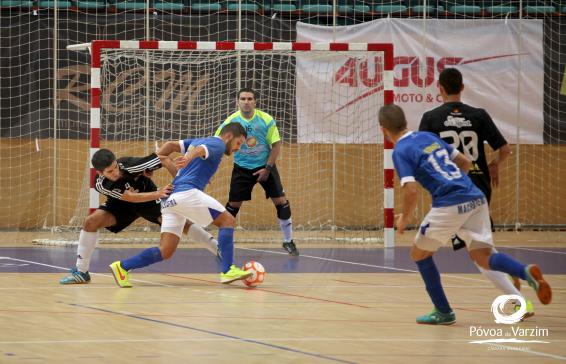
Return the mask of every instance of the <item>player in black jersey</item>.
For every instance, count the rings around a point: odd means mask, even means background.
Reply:
[[[472,161],[473,165],[468,174],[472,181],[485,195],[489,204],[491,200],[492,186],[497,187],[499,183],[499,165],[513,152],[486,110],[468,105],[461,101],[461,95],[464,89],[463,78],[461,72],[454,68],[446,68],[440,73],[438,87],[444,103],[440,106],[423,114],[419,127],[419,131],[428,131],[439,135],[442,139],[456,148]],[[515,287],[511,284],[506,275],[499,272],[487,271],[478,266],[481,272],[488,278],[500,289],[508,294],[519,294],[520,284],[518,278],[513,278]],[[491,162],[487,162],[484,143],[488,144],[498,154]],[[466,245],[458,236],[454,236],[452,242],[455,250],[462,248]],[[531,302],[527,300],[528,311],[526,315],[531,317],[534,313]]]
[[[70,270],[70,275],[60,279],[60,284],[81,284],[90,282],[89,266],[91,256],[95,248],[98,238],[98,229],[105,228],[114,233],[118,233],[130,225],[140,217],[159,225],[161,224],[161,210],[160,199],[169,195],[173,189],[171,183],[159,190],[151,179],[153,172],[163,166],[175,177],[177,170],[171,160],[153,153],[145,157],[125,157],[117,159],[109,149],[100,149],[93,155],[92,160],[93,167],[98,171],[95,187],[96,191],[106,196],[108,200],[85,219],[79,238],[76,267]],[[215,253],[217,242],[213,237],[199,226],[188,223],[184,228],[192,240],[203,242],[213,247]]]
[[[446,68],[441,73],[439,79],[439,88],[445,104],[423,114],[419,128],[420,131],[429,131],[435,133],[448,143],[455,147],[473,162],[473,166],[468,175],[476,186],[480,188],[489,202],[491,198],[491,186],[497,187],[499,180],[499,166],[511,153],[511,149],[487,112],[483,109],[470,106],[461,102],[461,94],[464,88],[461,72],[454,68]],[[498,156],[488,164],[484,148],[484,142],[488,143],[493,150],[498,151]]]

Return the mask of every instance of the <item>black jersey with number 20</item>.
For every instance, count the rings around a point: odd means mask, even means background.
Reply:
[[[460,102],[450,102],[424,113],[419,126],[419,131],[428,131],[437,134],[446,142],[456,148],[474,163],[468,175],[472,180],[486,195],[490,199],[491,192],[489,171],[483,143],[487,142],[493,150],[497,150],[508,143],[500,132],[487,112],[483,109],[470,106]]]

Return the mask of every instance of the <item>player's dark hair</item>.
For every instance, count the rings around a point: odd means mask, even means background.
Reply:
[[[236,138],[243,136],[247,139],[247,133],[245,129],[240,123],[236,122],[231,122],[222,127],[220,135],[224,135],[226,133],[230,132]]]
[[[107,149],[99,149],[93,156],[91,161],[94,168],[98,171],[103,171],[113,163],[116,159],[116,158],[113,152]]]
[[[255,101],[256,100],[257,100],[259,95],[258,94],[256,91],[251,88],[243,88],[239,90],[237,94],[237,97],[239,100],[241,93],[247,92],[245,93],[252,93]]]
[[[463,78],[461,72],[455,68],[446,68],[439,74],[439,84],[444,88],[445,92],[449,95],[454,95],[458,94],[462,91],[463,85]]]
[[[404,131],[407,127],[407,123],[405,115],[402,108],[400,106],[393,104],[389,104],[381,107],[379,111],[379,122],[381,126],[391,132],[396,134]]]

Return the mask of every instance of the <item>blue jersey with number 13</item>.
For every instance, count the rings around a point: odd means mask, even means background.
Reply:
[[[476,187],[464,172],[460,170],[452,160],[459,152],[432,133],[426,132],[408,132],[399,139],[395,146],[393,154],[393,162],[402,184],[409,182],[416,181],[432,194],[432,207],[442,207],[455,205],[485,197],[483,193]]]

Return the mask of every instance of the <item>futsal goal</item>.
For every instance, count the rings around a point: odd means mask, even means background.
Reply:
[[[83,185],[76,193],[73,211],[62,231],[77,231],[88,213],[99,206],[103,199],[93,188],[96,173],[88,160],[100,148],[110,148],[118,157],[148,155],[166,141],[211,136],[227,117],[237,110],[236,95],[239,88],[250,87],[258,92],[257,107],[275,118],[282,141],[282,150],[277,163],[287,197],[291,204],[295,236],[298,241],[336,241],[393,244],[393,168],[391,158],[391,145],[383,140],[377,117],[380,106],[393,102],[393,44],[349,43],[262,43],[240,42],[142,41],[95,41],[68,48],[79,51],[89,50],[91,59],[90,88],[90,151],[84,163]],[[252,201],[245,202],[238,217],[236,241],[265,242],[282,240],[275,209],[258,184],[254,190]],[[224,204],[228,197],[232,160],[227,156],[206,191]],[[139,222],[124,239],[130,243],[158,239],[158,227]],[[164,170],[156,172],[154,179],[157,185],[168,183],[171,179]],[[102,239],[120,240],[121,235],[107,234]]]

